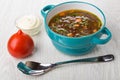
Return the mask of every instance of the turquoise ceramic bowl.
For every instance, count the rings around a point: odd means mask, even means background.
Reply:
[[[103,13],[99,8],[92,4],[86,2],[72,1],[71,2],[67,2],[56,5],[48,5],[44,7],[41,11],[41,13],[44,18],[45,27],[46,31],[52,42],[55,47],[60,51],[67,54],[72,55],[78,55],[85,54],[90,51],[98,44],[104,44],[108,42],[111,38],[111,33],[106,27],[106,21],[105,17]],[[58,34],[54,32],[49,28],[48,24],[51,18],[58,13],[62,11],[68,10],[70,9],[80,9],[89,11],[95,14],[101,19],[102,23],[101,29],[98,29],[100,30],[96,32],[96,33],[81,37],[74,38],[74,37],[72,38]],[[108,36],[103,39],[101,39],[102,34],[103,35],[107,35]]]

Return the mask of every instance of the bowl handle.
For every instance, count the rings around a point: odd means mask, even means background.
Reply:
[[[56,5],[48,5],[44,7],[41,11],[42,16],[45,17],[48,11],[54,7]]]
[[[105,27],[102,31],[102,35],[105,34],[108,36],[104,39],[101,39],[97,37],[93,38],[93,43],[98,44],[104,44],[108,42],[111,38],[112,36],[110,31]]]

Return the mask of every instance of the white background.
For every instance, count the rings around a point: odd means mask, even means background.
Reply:
[[[46,33],[44,29],[44,27],[42,24],[42,29],[40,34],[36,36],[32,37],[34,41],[36,49],[33,55],[24,59],[16,59],[10,56],[7,50],[7,43],[9,38],[12,34],[17,32],[18,29],[16,28],[15,23],[15,19],[21,15],[32,14],[40,15],[40,10],[45,6],[49,4],[58,4],[62,2],[68,1],[70,0],[0,0],[0,80],[120,80],[120,0],[82,0],[84,1],[92,3],[102,9],[105,14],[107,19],[107,23],[106,25],[112,33],[113,36],[110,42],[104,45],[98,45],[91,53],[86,55],[80,56],[74,57],[76,56],[71,56],[65,55],[57,50],[55,48],[52,44]],[[60,61],[75,59],[87,57],[102,55],[104,55],[105,54],[113,54],[115,55],[115,59],[113,62],[105,63],[98,63],[90,64],[92,63],[84,64],[85,63],[70,64],[62,66],[56,69],[51,71],[44,75],[40,76],[29,76],[25,75],[18,70],[16,66],[20,61],[24,62],[30,60],[37,61],[43,63],[50,63]]]

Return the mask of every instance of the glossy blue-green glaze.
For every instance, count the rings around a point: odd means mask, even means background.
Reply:
[[[62,52],[70,55],[78,55],[85,54],[92,50],[97,44],[104,44],[108,42],[111,38],[111,32],[105,27],[106,23],[106,21],[105,17],[103,13],[99,8],[92,4],[86,2],[74,1],[70,1],[72,2],[67,2],[59,4],[55,6],[56,5],[49,5],[45,7],[41,10],[41,13],[44,18],[45,27],[46,31],[52,42],[55,47]],[[89,5],[96,8],[97,10],[98,8],[98,10],[103,17],[104,18],[104,22],[103,25],[100,30],[96,32],[96,33],[81,37],[74,38],[74,37],[72,38],[58,34],[52,31],[49,27],[46,20],[47,17],[49,12],[53,11],[51,10],[53,9],[64,4],[68,4],[69,3],[80,3]],[[100,37],[104,34],[105,34],[108,36],[104,39],[100,39]]]
[[[29,72],[30,71],[32,70],[23,63],[21,62],[19,63],[18,63],[17,67],[19,70],[25,74],[30,75]]]

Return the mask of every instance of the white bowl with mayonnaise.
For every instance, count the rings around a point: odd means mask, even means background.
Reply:
[[[33,36],[39,33],[40,31],[41,26],[42,24],[42,20],[39,16],[33,15],[25,15],[23,16],[18,18],[15,23],[17,28],[20,29],[25,33],[31,36]]]

